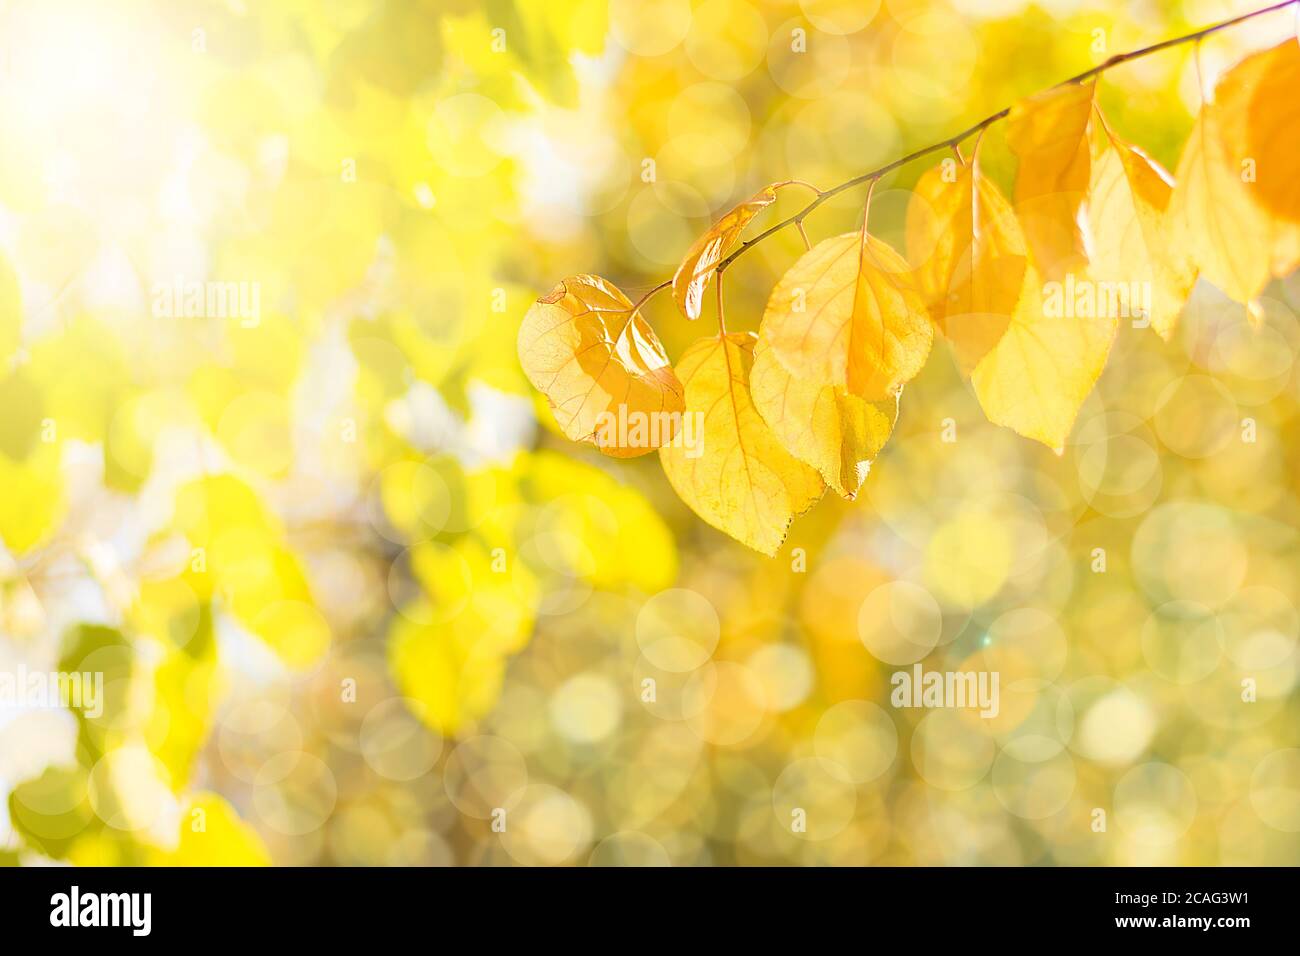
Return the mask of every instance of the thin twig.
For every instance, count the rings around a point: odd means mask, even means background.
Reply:
[[[647,291],[633,306],[628,315],[633,315],[640,309],[642,305],[658,292],[672,285],[672,279],[662,282]]]
[[[801,225],[804,219],[823,203],[835,195],[867,182],[876,180],[906,164],[942,149],[956,149],[965,140],[1008,115],[1011,108],[1005,107],[952,137],[914,151],[879,168],[859,175],[843,183],[821,192],[803,209],[744,242],[720,262],[716,270],[719,276],[736,259],[750,248],[776,232],[792,224]],[[1100,65],[1056,84],[1052,90],[1091,78],[1119,65],[1177,45],[1200,40],[1206,36],[1245,21],[1295,4],[1299,0],[1284,0],[1278,3],[1223,21],[1188,34],[1129,52],[1115,55]]]

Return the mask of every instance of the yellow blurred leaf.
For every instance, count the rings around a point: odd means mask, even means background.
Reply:
[[[150,865],[223,867],[270,866],[271,862],[269,851],[255,830],[241,819],[231,805],[216,793],[204,791],[194,794],[180,812],[179,842],[175,849],[157,852]]]
[[[484,716],[498,699],[507,657],[500,651],[475,642],[477,620],[472,615],[462,615],[447,623],[430,624],[422,622],[428,606],[419,603],[403,608],[391,625],[387,647],[389,663],[397,686],[404,696],[420,702],[424,706],[416,711],[424,721],[442,734],[453,734],[464,724]]]
[[[597,587],[613,589],[629,585],[649,593],[671,586],[678,569],[677,549],[672,533],[649,500],[634,487],[621,482],[590,463],[542,450],[519,459],[517,473],[529,500],[545,505],[568,504],[572,507],[546,508],[549,521],[562,526],[566,537],[571,537],[584,558],[575,570]]]
[[[168,630],[184,641],[180,647],[166,642],[164,655],[153,671],[153,708],[144,730],[147,743],[167,771],[172,789],[178,791],[188,784],[195,761],[206,740],[211,726],[216,697],[217,656],[209,609],[192,607],[183,601],[174,610],[172,620],[167,621]],[[181,580],[172,579],[172,592],[163,596],[156,588],[151,596],[173,600],[179,594],[192,600],[192,594]],[[167,614],[163,607],[137,609],[137,614]]]
[[[121,394],[127,389],[132,378],[122,338],[112,324],[82,315],[54,334],[40,339],[31,348],[31,361],[23,368],[42,387],[47,415],[57,425],[58,439],[78,438],[93,442],[103,440]]]
[[[704,416],[695,443],[675,443],[660,450],[660,458],[669,481],[685,503],[710,524],[760,552],[773,556],[784,540],[792,519],[818,500],[825,486],[816,471],[791,455],[761,417],[748,390],[756,336],[752,333],[732,333],[698,340],[682,356],[678,366],[686,391],[686,414]]]
[[[330,627],[314,603],[301,559],[286,544],[279,519],[265,508],[253,490],[231,475],[214,475],[190,482],[177,490],[174,526],[189,539],[193,549],[184,582],[201,598],[218,597],[220,608],[232,614],[248,630],[263,640],[289,667],[302,668],[314,663],[327,649],[331,639]]]
[[[932,345],[933,331],[921,294],[913,284],[910,267],[891,246],[864,233],[850,233],[823,240],[798,260],[779,281],[768,301],[761,325],[764,338],[784,366],[796,377],[834,386],[868,401],[882,401],[892,396],[923,367]]]
[[[23,462],[14,462],[5,455],[0,454],[0,526],[0,539],[12,553],[23,554],[46,542],[56,529],[66,508],[63,479],[60,467],[60,445],[39,443]]]
[[[518,350],[521,365],[532,384],[547,397],[557,421],[570,440],[590,443],[612,457],[635,457],[659,447],[675,435],[683,407],[682,386],[652,328],[619,289],[597,276],[580,275],[564,280],[527,310],[519,331]]]

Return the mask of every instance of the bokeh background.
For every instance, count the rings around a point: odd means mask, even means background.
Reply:
[[[1300,279],[1275,283],[1264,298],[1265,324],[1250,331],[1241,305],[1200,286],[1172,343],[1127,327],[1062,456],[987,423],[942,344],[903,396],[900,423],[855,503],[828,499],[796,523],[780,556],[765,560],[704,525],[674,497],[654,458],[617,462],[562,440],[516,365],[514,337],[527,305],[567,274],[599,272],[635,296],[665,278],[710,219],[766,183],[797,177],[827,187],[956,131],[1013,101],[1110,57],[1263,4],[988,0],[263,0],[259,2],[9,0],[0,12],[0,667],[103,672],[105,713],[0,706],[0,856],[9,863],[546,864],[1294,864],[1300,862],[1300,751],[1297,747]],[[1296,29],[1289,11],[1218,33],[1201,48],[1201,80],[1185,46],[1107,72],[1100,96],[1115,127],[1172,169],[1204,89],[1233,60]],[[888,677],[920,660],[928,670],[997,670],[1002,676],[1000,716],[891,707]],[[787,229],[728,271],[728,325],[755,329],[767,292],[801,247]],[[258,320],[157,309],[159,283],[238,282],[258,294]],[[876,188],[872,228],[896,246],[916,163]],[[673,356],[699,336],[663,296],[646,311]],[[861,191],[832,200],[807,223],[814,240],[852,227]],[[996,125],[985,138],[984,166],[1006,187],[1014,170]]]

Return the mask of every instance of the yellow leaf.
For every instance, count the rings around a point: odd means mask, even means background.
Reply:
[[[271,865],[270,854],[257,832],[240,818],[232,806],[219,795],[207,791],[196,793],[182,810],[179,827],[179,843],[174,850],[158,851],[151,862],[155,865],[170,866],[201,866],[234,867]]]
[[[699,443],[675,443],[660,450],[661,463],[676,493],[705,521],[765,555],[774,555],[784,540],[792,520],[818,500],[825,486],[815,470],[791,456],[757,411],[749,391],[750,373],[757,336],[747,332],[697,340],[682,356],[678,367],[686,392],[686,415],[703,415]]]
[[[531,383],[547,397],[559,425],[570,440],[590,443],[612,457],[635,457],[659,447],[674,437],[683,407],[683,390],[653,329],[618,288],[596,276],[580,275],[564,280],[531,307],[523,319],[518,338],[519,360]]]
[[[613,590],[630,584],[649,594],[672,585],[678,570],[677,542],[653,504],[633,486],[625,484],[590,463],[543,449],[516,460],[517,476],[530,501],[545,504],[546,520],[563,528],[563,537],[582,553],[581,570],[594,586]]]
[[[1170,244],[1204,278],[1233,299],[1249,305],[1275,275],[1286,275],[1300,260],[1300,226],[1269,215],[1269,207],[1286,206],[1286,191],[1296,183],[1263,185],[1279,177],[1298,177],[1290,128],[1277,131],[1282,138],[1267,149],[1258,140],[1284,118],[1295,97],[1285,93],[1269,107],[1258,97],[1274,92],[1273,84],[1293,71],[1293,40],[1279,46],[1247,58],[1223,76],[1217,86],[1213,102],[1204,103],[1179,160],[1170,208]],[[1263,147],[1262,156],[1252,152]]]
[[[1021,291],[1027,258],[1024,237],[1011,205],[992,182],[980,173],[977,154],[970,163],[955,168],[951,178],[945,176],[946,164],[927,171],[918,182],[907,212],[906,234],[908,258],[916,267],[917,281],[934,321],[952,344],[962,370],[969,372],[1005,333]]]
[[[64,479],[60,467],[60,446],[52,444],[39,444],[24,461],[15,462],[0,453],[0,488],[5,489],[0,496],[0,540],[14,555],[22,555],[47,542],[62,521],[67,507]]]
[[[1008,117],[1006,134],[1009,147],[1019,160],[1014,196],[1015,207],[1035,262],[1048,278],[1055,279],[1072,270],[1077,272],[1086,260],[1087,245],[1078,214],[1086,198],[1090,180],[1088,134],[1095,89],[1095,79],[1082,83],[1057,87],[1027,98],[1013,106]]]
[[[1186,260],[1170,251],[1166,218],[1173,184],[1167,172],[1141,150],[1114,135],[1098,110],[1093,144],[1090,193],[1087,212],[1094,245],[1089,275],[1098,283],[1109,283],[1114,294],[1110,301],[1125,317],[1145,315],[1162,338],[1169,338],[1197,276]]]
[[[314,605],[303,562],[286,544],[279,518],[265,507],[254,490],[232,475],[212,475],[186,483],[177,490],[173,526],[188,538],[195,551],[184,580],[199,598],[221,597],[221,606],[270,647],[289,667],[304,668],[316,662],[326,651],[331,639],[330,625]]]
[[[1256,66],[1248,89],[1231,79],[1239,70],[1234,70],[1221,86],[1222,94],[1233,108],[1242,105],[1237,97],[1249,93],[1249,102],[1244,115],[1246,127],[1244,141],[1248,156],[1253,159],[1257,174],[1252,192],[1259,204],[1274,215],[1295,222],[1300,221],[1300,152],[1296,147],[1296,135],[1300,125],[1300,44],[1292,37],[1252,58]]]
[[[887,243],[860,233],[849,233],[824,240],[800,258],[780,280],[770,297],[762,320],[763,336],[785,368],[797,377],[837,387],[868,401],[882,401],[892,396],[922,369],[932,345],[933,331],[921,293],[915,288],[909,265]]]
[[[776,191],[782,184],[767,186],[728,212],[694,242],[686,254],[673,278],[672,288],[673,298],[683,315],[692,320],[699,318],[702,310],[703,294],[719,262],[737,240],[750,221],[776,200]]]
[[[46,417],[56,422],[59,439],[78,438],[92,442],[102,441],[122,390],[130,383],[132,376],[126,350],[120,337],[109,323],[82,314],[51,335],[40,338],[31,347],[31,361],[23,367],[41,387],[44,397]]]
[[[771,430],[795,457],[817,469],[830,487],[845,499],[853,499],[866,476],[871,462],[888,440],[897,416],[898,396],[874,403],[865,401],[834,387],[795,378],[787,371],[761,337],[756,347],[750,377],[750,388],[754,404]]]
[[[1061,452],[1079,410],[1103,370],[1118,326],[1114,314],[1091,315],[1086,299],[1076,295],[1075,280],[1043,282],[1032,265],[1026,272],[1025,286],[1006,334],[976,367],[971,377],[978,399],[989,419]],[[1088,290],[1085,282],[1076,288]]]
[[[152,623],[161,638],[162,651],[152,673],[153,709],[144,728],[145,740],[166,771],[169,785],[177,792],[189,783],[196,759],[210,731],[219,696],[218,664],[210,608],[198,604],[197,597],[181,578],[143,581],[132,617],[144,625]]]
[[[428,624],[420,622],[429,612],[424,604],[402,607],[390,627],[387,645],[389,664],[401,694],[423,704],[416,712],[428,725],[443,734],[453,734],[465,723],[478,719],[489,712],[498,699],[506,667],[506,656],[499,651],[476,643],[474,627],[478,619],[464,614],[446,623]]]

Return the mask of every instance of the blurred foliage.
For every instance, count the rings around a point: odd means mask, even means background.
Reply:
[[[5,5],[0,73],[0,655],[4,667],[103,673],[103,713],[0,706],[0,835],[4,861],[98,863],[1294,863],[1300,858],[1296,739],[1300,287],[1293,278],[1270,287],[1260,330],[1245,328],[1240,306],[1200,287],[1174,341],[1124,333],[1062,456],[987,423],[947,352],[935,351],[856,502],[828,502],[799,524],[775,560],[748,553],[687,513],[651,462],[611,462],[563,442],[517,366],[514,344],[524,309],[559,277],[585,269],[617,278],[632,297],[664,279],[712,218],[766,183],[792,177],[830,186],[1115,54],[1242,11],[1249,5],[995,0],[647,0],[269,0],[265,2],[24,0]],[[1199,101],[1191,52],[1178,48],[1107,73],[1099,94],[1115,128],[1172,168]],[[890,673],[922,659],[927,670],[992,668],[1004,674],[1000,716],[890,708]],[[802,246],[789,230],[728,274],[729,322],[754,329],[768,291]],[[1201,49],[1202,82],[1292,27],[1284,14],[1215,37]],[[877,187],[872,222],[897,249],[910,187],[927,167],[914,163]],[[662,299],[647,311],[671,356],[698,333]],[[817,239],[852,227],[862,196],[846,193],[808,222]],[[984,169],[1005,188],[1013,165],[1000,134],[989,132]],[[766,216],[786,216],[802,199],[782,194]],[[807,53],[791,53],[793,29],[807,30]]]

